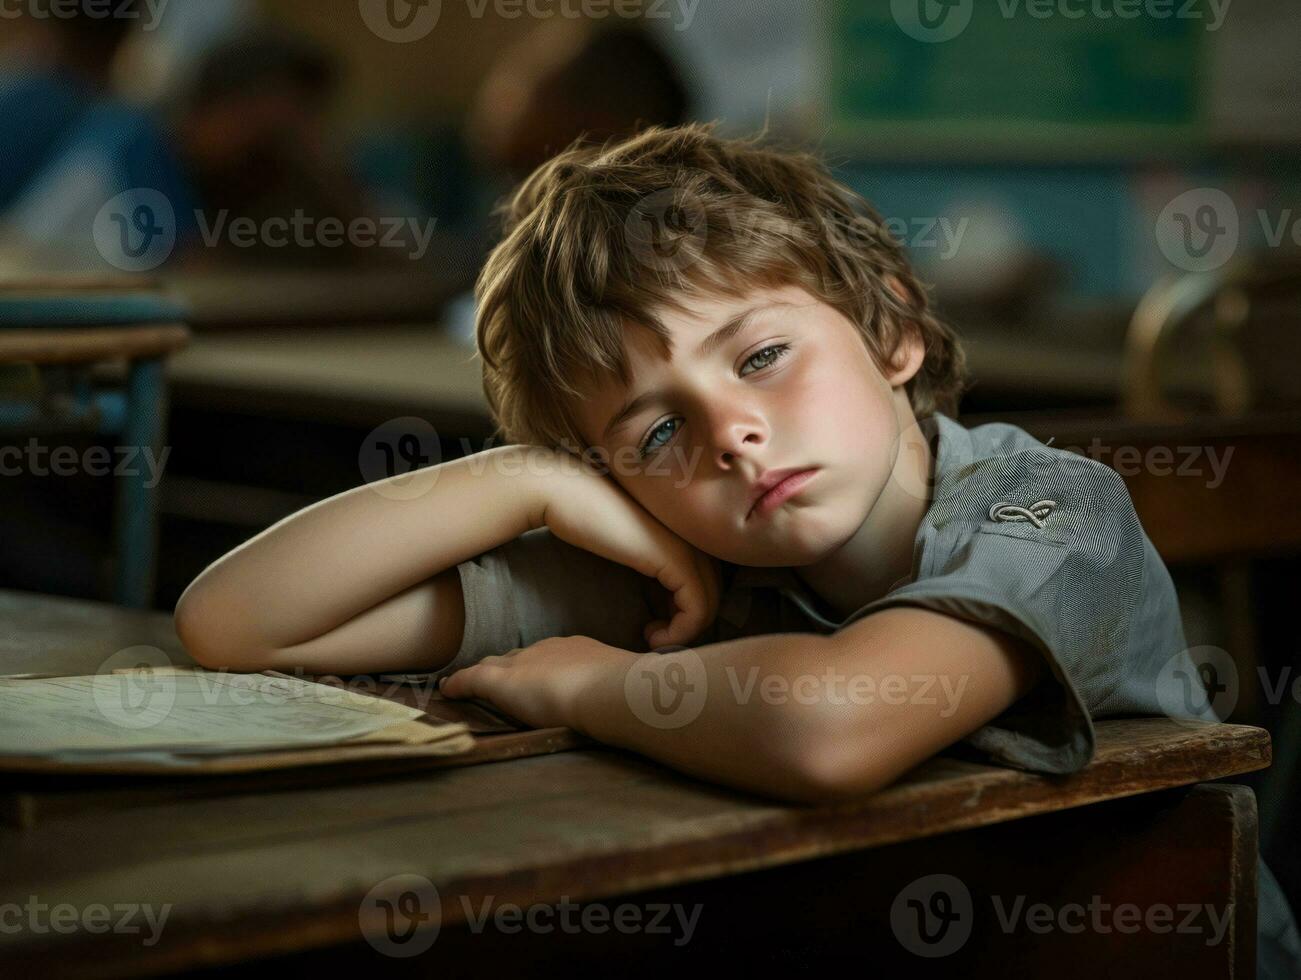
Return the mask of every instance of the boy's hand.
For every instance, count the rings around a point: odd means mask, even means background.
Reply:
[[[644,635],[651,649],[668,645],[685,646],[697,638],[715,620],[720,602],[721,580],[719,561],[686,542],[663,525],[614,482],[570,454],[557,453],[568,457],[569,465],[547,484],[542,521],[556,537],[570,544],[629,567],[659,582],[672,597],[672,609],[646,626]]]
[[[548,637],[527,647],[511,650],[501,656],[490,656],[440,679],[439,690],[447,699],[473,698],[486,701],[511,718],[532,728],[565,727],[577,729],[578,706],[582,700],[610,687],[611,681],[618,686],[631,663],[640,655],[608,646],[586,636]]]

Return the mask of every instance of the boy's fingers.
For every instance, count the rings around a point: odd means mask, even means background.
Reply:
[[[678,611],[671,620],[668,631],[673,638],[669,641],[675,644],[686,644],[699,635],[707,624],[705,620],[708,614],[708,602],[698,583],[690,583],[674,594]]]
[[[440,691],[445,697],[462,698],[486,698],[482,682],[486,672],[479,665],[473,665],[461,669],[445,677],[439,686]]]
[[[667,621],[657,620],[646,628],[647,643],[653,647],[663,645],[685,645],[697,637],[714,619],[720,600],[719,583],[710,564],[711,558],[693,548],[689,553],[689,560],[679,564],[670,562],[659,569],[655,577],[671,596],[671,607],[666,615]],[[655,642],[654,635],[658,631],[663,634],[660,642]]]
[[[686,640],[680,639],[682,613],[676,613],[671,620],[656,620],[648,625],[645,632],[648,645],[651,649],[656,649],[664,646],[684,644]]]
[[[661,620],[657,620],[647,625],[645,632],[645,637],[648,645],[652,650],[665,644],[658,642],[661,638],[660,635],[664,628],[665,623]]]

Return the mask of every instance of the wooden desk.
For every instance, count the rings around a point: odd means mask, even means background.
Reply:
[[[237,330],[272,326],[316,324],[426,322],[437,316],[443,305],[460,291],[472,287],[475,271],[472,255],[463,251],[444,261],[432,261],[395,269],[280,270],[265,272],[208,270],[166,275],[165,286],[184,299],[192,311],[187,321],[200,329]]]
[[[487,406],[482,390],[481,366],[474,349],[447,337],[436,324],[405,325],[332,326],[197,332],[190,347],[169,361],[166,374],[174,403],[262,412],[268,416],[374,425],[400,414],[419,414],[440,429],[461,423],[475,432],[488,429]]]
[[[435,318],[448,300],[474,284],[473,255],[441,238],[440,245],[454,250],[449,261],[433,261],[404,268],[252,271],[247,269],[170,272],[160,275],[73,273],[47,274],[18,261],[0,273],[0,294],[49,294],[134,292],[160,290],[183,301],[188,309],[186,322],[201,329],[239,330],[289,325],[427,322]]]
[[[169,971],[280,955],[278,967],[298,970],[374,968],[416,974],[550,975],[556,971],[658,973],[684,962],[703,968],[829,969],[849,965],[927,975],[1130,976],[1254,976],[1257,848],[1254,795],[1246,787],[1203,782],[1269,766],[1269,736],[1259,728],[1138,719],[1099,722],[1096,760],[1071,777],[1042,777],[947,755],[932,759],[873,797],[829,807],[789,806],[697,781],[630,753],[595,746],[497,763],[324,786],[158,803],[52,820],[28,830],[0,829],[0,963],[12,977],[35,971],[100,976]],[[45,658],[62,669],[90,669],[109,651],[140,642],[176,650],[168,616],[0,591],[10,627],[0,657],[0,673],[28,672]],[[943,913],[931,874],[959,913],[969,900],[970,935],[949,955],[928,959],[908,950],[908,898]],[[77,923],[91,906],[146,905],[167,919],[155,944],[141,912],[132,913],[140,932],[51,931],[34,903],[67,907]],[[510,915],[508,904],[531,908],[538,930],[513,929],[509,918],[473,924],[485,908]],[[1028,918],[1000,928],[998,914],[1025,915],[1039,903],[1061,915],[1062,928],[1041,929]],[[1203,931],[1169,931],[1186,919],[1179,906],[1212,908],[1225,924],[1214,943],[1210,915],[1195,922]],[[700,915],[691,939],[669,919],[650,929],[663,904],[689,918],[699,902]],[[560,902],[581,903],[591,928],[565,931]],[[425,956],[404,959],[376,951],[416,949],[405,935],[435,940]],[[386,935],[382,902],[412,914]],[[1122,903],[1134,903],[1146,925],[1135,932]],[[1074,906],[1103,925],[1078,931]],[[423,914],[439,931],[403,932]],[[639,916],[642,929],[612,929]]]

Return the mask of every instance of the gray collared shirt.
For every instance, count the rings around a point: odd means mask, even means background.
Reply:
[[[934,468],[930,487],[912,488],[932,498],[915,537],[911,576],[841,620],[791,569],[722,565],[724,589],[718,617],[697,645],[766,633],[807,632],[830,634],[873,612],[899,604],[922,607],[1008,632],[1029,642],[1043,656],[1051,675],[1005,712],[959,742],[991,762],[1036,772],[1071,773],[1088,764],[1096,747],[1093,720],[1118,715],[1153,715],[1219,721],[1184,636],[1177,595],[1168,571],[1141,526],[1122,478],[1106,464],[1042,443],[1017,426],[995,422],[968,429],[943,413],[918,421],[933,448]],[[641,629],[653,618],[650,599],[658,584],[627,568],[566,544],[543,527],[458,565],[466,611],[464,639],[454,659],[430,677],[441,677],[480,660],[551,636],[586,635],[624,649],[647,652]],[[1261,976],[1272,954],[1301,964],[1294,923],[1285,898],[1262,861],[1260,880]]]
[[[829,634],[877,610],[896,605],[919,606],[1010,632],[1038,648],[1051,670],[1051,679],[963,741],[999,763],[1038,772],[1071,773],[1088,763],[1095,748],[1092,719],[1121,714],[1163,714],[1218,720],[1204,694],[1190,685],[1200,675],[1187,650],[1176,594],[1168,571],[1140,526],[1123,479],[1101,462],[1044,444],[1018,427],[997,422],[968,429],[942,413],[919,421],[935,456],[931,486],[909,490],[930,495],[932,501],[915,535],[911,575],[881,596],[841,619],[789,568],[722,565],[724,590],[717,620],[697,641],[699,645],[759,634],[802,631]],[[467,610],[463,642],[454,659],[433,676],[442,676],[491,655],[557,635],[587,635],[628,650],[647,651],[641,628],[652,618],[650,598],[658,584],[625,567],[562,542],[543,527],[458,565]]]

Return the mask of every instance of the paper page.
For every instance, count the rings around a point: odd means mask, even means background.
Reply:
[[[421,716],[420,709],[296,678],[258,674],[234,674],[187,668],[124,670],[108,674],[23,680],[0,678],[0,755],[48,755],[63,752],[115,752],[160,749],[196,753],[242,752],[336,743],[368,735]]]

